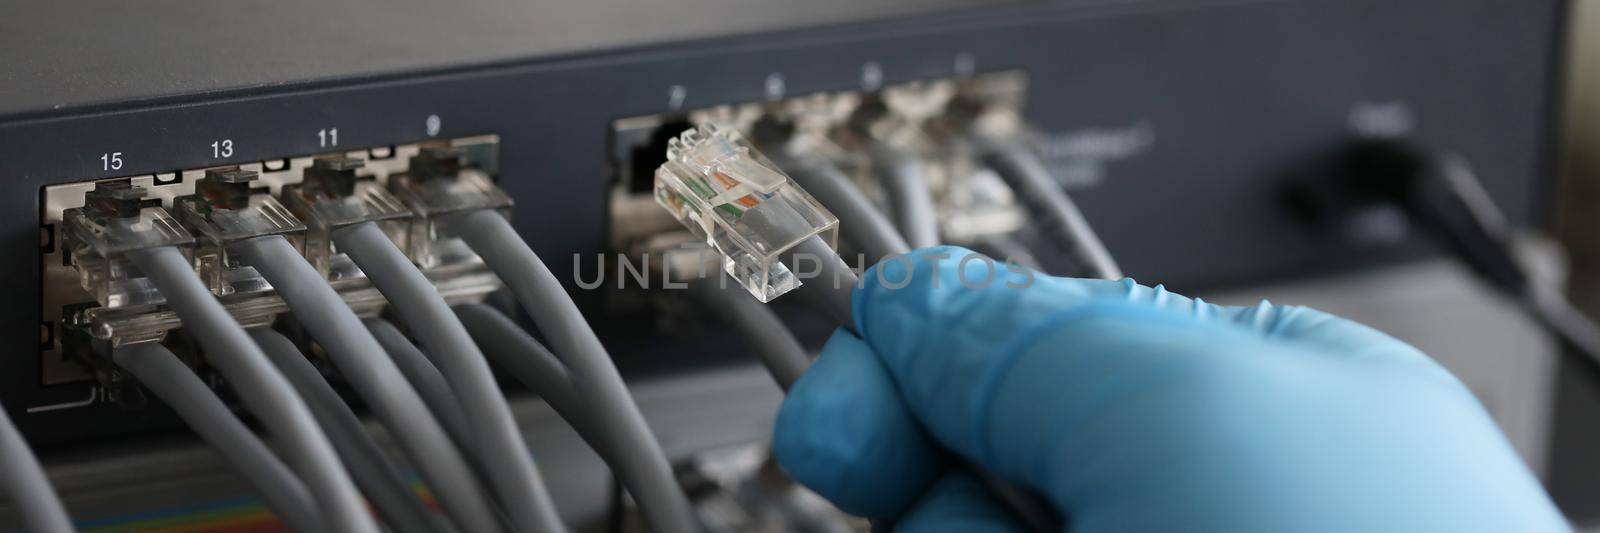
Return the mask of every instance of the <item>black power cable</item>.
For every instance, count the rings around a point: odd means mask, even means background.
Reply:
[[[1465,160],[1457,156],[1400,140],[1382,139],[1355,142],[1343,155],[1343,163],[1357,198],[1392,201],[1402,208],[1414,223],[1428,231],[1466,265],[1495,288],[1514,298],[1567,348],[1580,355],[1591,371],[1600,375],[1600,327],[1579,311],[1555,288],[1542,283],[1529,273],[1513,253],[1513,232],[1508,222]]]

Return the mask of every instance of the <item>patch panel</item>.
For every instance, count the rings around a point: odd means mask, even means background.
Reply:
[[[441,206],[427,199],[449,197],[422,189],[416,173],[459,172],[473,192],[491,194],[498,165],[498,138],[489,135],[423,143],[379,147],[156,174],[80,181],[46,186],[41,190],[42,215],[41,381],[48,386],[110,377],[96,373],[107,364],[102,355],[118,343],[160,340],[181,325],[173,311],[159,308],[158,293],[134,279],[117,279],[127,265],[97,266],[88,256],[93,249],[81,236],[109,236],[107,225],[88,222],[96,210],[138,209],[147,215],[131,225],[141,232],[155,227],[193,243],[194,266],[233,316],[247,326],[270,325],[288,309],[254,270],[226,258],[226,243],[236,235],[286,234],[359,314],[374,316],[387,304],[349,259],[336,251],[327,235],[342,224],[374,219],[412,257],[451,303],[476,301],[500,285],[458,239],[438,238],[449,232],[434,226]],[[232,202],[236,210],[213,211],[211,202]],[[228,212],[228,220],[206,221],[213,212]],[[499,197],[495,206],[509,208],[510,198]]]

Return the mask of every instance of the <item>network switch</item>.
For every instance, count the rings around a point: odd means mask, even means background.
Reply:
[[[108,214],[150,214],[133,225],[168,228],[213,293],[241,324],[278,326],[324,363],[319,347],[283,317],[286,305],[220,245],[236,237],[205,213],[214,200],[257,213],[321,275],[358,316],[394,318],[385,300],[326,237],[349,220],[373,221],[450,303],[506,301],[501,284],[456,243],[437,240],[454,208],[406,180],[415,172],[454,173],[473,206],[503,214],[567,289],[631,386],[673,394],[640,395],[646,414],[674,460],[768,438],[775,397],[768,377],[738,370],[751,361],[738,339],[686,297],[587,281],[596,257],[637,256],[696,239],[658,205],[651,186],[671,140],[702,124],[735,130],[767,154],[824,158],[893,217],[891,188],[871,168],[874,142],[915,155],[931,186],[940,240],[1057,268],[1073,259],[1036,243],[1042,229],[1020,196],[955,139],[985,128],[1022,138],[1062,190],[1071,194],[1129,276],[1196,293],[1407,262],[1432,253],[1411,227],[1382,216],[1337,240],[1305,224],[1283,190],[1353,135],[1379,131],[1447,148],[1469,160],[1512,224],[1538,225],[1548,205],[1562,2],[1336,0],[1068,2],[756,2],[693,0],[608,9],[584,3],[390,6],[274,2],[202,9],[203,24],[166,9],[126,6],[28,8],[8,19],[31,22],[5,31],[17,43],[0,51],[0,230],[0,273],[14,300],[0,312],[0,400],[48,464],[186,434],[160,401],[133,410],[105,352],[121,341],[167,339],[189,365],[206,364],[185,349],[180,320],[110,259],[97,264],[92,240]],[[191,499],[128,488],[141,482],[177,487],[200,472],[177,468],[118,469],[116,461],[100,461],[61,483],[79,516],[123,525],[132,511],[175,508]],[[592,524],[605,504],[605,469],[566,432],[550,438],[573,446],[541,447],[548,423],[524,425],[541,461],[577,488],[556,497]],[[1535,392],[1496,366],[1471,381],[1491,404],[1536,405]],[[834,327],[789,297],[773,304],[806,349],[817,349]],[[528,420],[549,420],[538,397],[512,384],[505,389]],[[308,182],[359,209],[322,215]],[[97,191],[106,211],[71,222]],[[217,499],[250,493],[211,477]],[[240,38],[240,28],[274,28],[276,38]]]

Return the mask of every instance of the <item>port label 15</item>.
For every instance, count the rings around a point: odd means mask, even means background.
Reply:
[[[123,169],[124,163],[122,158],[123,152],[110,152],[108,153],[103,153],[101,157],[102,166],[102,170],[109,171]]]

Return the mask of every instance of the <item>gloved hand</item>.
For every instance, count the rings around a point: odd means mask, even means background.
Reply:
[[[1467,387],[1423,353],[1373,329],[1306,308],[1281,306],[1221,307],[1133,283],[1053,278],[969,258],[970,250],[946,247],[923,250],[869,269],[852,302],[860,338],[842,330],[830,340],[817,362],[792,388],[779,413],[773,445],[779,463],[798,480],[851,513],[896,520],[897,531],[1021,530],[972,475],[952,466],[947,453],[958,454],[1016,483],[1037,490],[1062,511],[1073,531],[1565,531],[1569,526]]]

